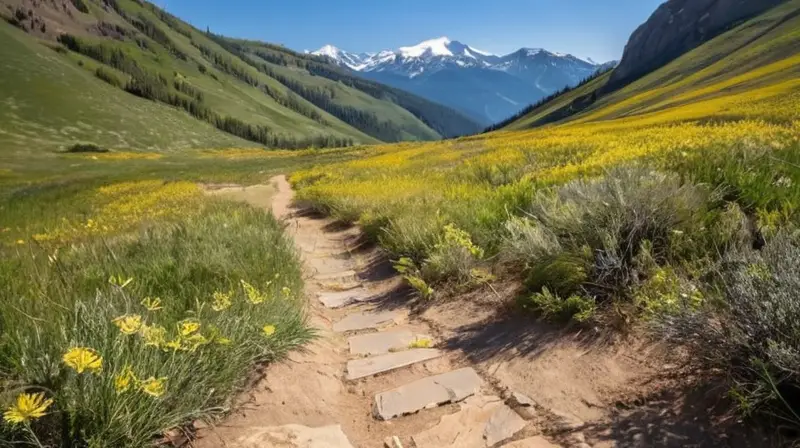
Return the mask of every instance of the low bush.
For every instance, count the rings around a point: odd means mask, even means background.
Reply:
[[[76,143],[66,149],[66,152],[73,153],[106,153],[110,151],[106,148],[104,148],[92,143]]]
[[[443,233],[433,247],[432,251],[422,264],[421,269],[422,278],[429,282],[453,281],[459,284],[470,282],[472,272],[484,255],[484,250],[474,244],[469,234],[452,224],[448,224],[443,228]]]
[[[727,373],[731,381],[731,396],[735,398],[742,412],[748,415],[759,413],[774,417],[796,428],[800,428],[800,307],[800,235],[784,229],[766,244],[762,250],[746,249],[728,254],[720,268],[719,283],[722,297],[721,310],[715,308],[688,313],[664,321],[662,331],[667,335],[693,346],[700,359],[708,365]]]
[[[648,247],[648,255],[659,265],[671,262],[678,262],[688,249],[705,243],[706,218],[716,199],[713,193],[701,186],[683,183],[678,176],[656,172],[643,168],[634,167],[614,169],[601,178],[590,180],[577,180],[556,188],[538,193],[526,213],[545,229],[511,240],[519,246],[516,252],[531,251],[524,245],[535,246],[542,235],[556,235],[562,250],[575,254],[584,254],[591,260],[586,287],[588,293],[604,298],[625,297],[630,287],[638,283],[647,273],[638,268],[637,261],[643,247]]]
[[[577,322],[584,322],[590,319],[593,315],[595,311],[595,303],[593,299],[577,295],[571,295],[566,298],[563,298],[552,292],[545,286],[541,291],[524,298],[520,302],[524,308],[530,308],[546,319],[562,322],[573,320]]]
[[[139,233],[85,241],[54,251],[32,246],[15,246],[5,249],[0,264],[0,283],[4,284],[0,314],[0,381],[3,385],[4,424],[0,428],[0,439],[20,444],[135,447],[148,446],[162,430],[196,419],[208,419],[226,409],[256,363],[273,360],[311,337],[303,313],[300,265],[291,242],[284,236],[281,225],[267,213],[239,205],[210,202],[190,221],[144,226]],[[45,415],[28,415],[32,401]]]

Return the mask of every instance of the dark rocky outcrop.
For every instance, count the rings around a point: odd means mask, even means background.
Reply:
[[[660,6],[646,22],[634,31],[625,48],[622,60],[614,72],[609,82],[603,90],[609,91],[619,88],[648,73],[668,63],[682,54],[696,47],[738,24],[767,10],[786,0],[669,0]]]

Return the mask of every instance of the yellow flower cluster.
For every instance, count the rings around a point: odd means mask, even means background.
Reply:
[[[109,161],[140,160],[157,160],[163,157],[163,155],[159,153],[137,152],[126,152],[122,151],[118,152],[97,153],[85,153],[65,154],[65,157],[74,158],[78,158],[94,160]]]
[[[166,377],[155,378],[154,376],[141,380],[138,379],[130,366],[126,365],[121,372],[114,376],[114,386],[118,395],[130,391],[133,387],[146,394],[157,398],[162,396],[166,391]]]
[[[514,132],[502,131],[450,141],[374,146],[361,159],[319,166],[292,174],[291,180],[299,188],[298,199],[326,206],[343,219],[377,221],[460,206],[476,215],[505,213],[489,204],[499,204],[516,189],[565,183],[579,177],[597,175],[614,166],[639,161],[646,161],[661,165],[682,156],[691,156],[701,151],[729,151],[733,148],[750,148],[769,151],[783,149],[797,144],[800,137],[800,79],[796,78],[742,90],[739,83],[761,80],[789,66],[791,62],[783,61],[767,69],[689,90],[650,90],[610,106],[599,108],[564,124]]]
[[[84,194],[81,200],[90,207],[90,217],[78,222],[72,221],[65,218],[55,227],[44,232],[33,235],[32,239],[40,243],[54,242],[62,243],[91,236],[103,236],[133,228],[143,221],[158,219],[170,219],[180,216],[193,216],[200,209],[197,205],[202,198],[202,190],[193,182],[166,182],[158,180],[147,181],[123,182],[97,188]]]

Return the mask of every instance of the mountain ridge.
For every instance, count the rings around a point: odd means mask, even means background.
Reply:
[[[521,48],[505,55],[496,55],[446,37],[439,37],[391,50],[385,50],[375,53],[352,53],[329,44],[309,54],[325,58],[342,67],[353,71],[364,77],[411,92],[453,108],[487,126],[505,119],[528,105],[565,88],[576,85],[610,63],[598,64],[589,58],[583,59],[573,55],[554,52],[539,48]]]
[[[196,147],[200,144],[224,145],[228,142],[242,142],[274,148],[328,147],[412,140],[429,140],[474,133],[481,125],[456,111],[387,85],[367,82],[318,57],[296,54],[281,46],[261,42],[256,50],[267,59],[260,59],[255,52],[238,51],[232,40],[194,27],[154,5],[140,0],[84,0],[60,4],[30,0],[0,0],[0,44],[22,54],[14,56],[17,66],[2,65],[0,73],[6,81],[0,93],[22,107],[16,112],[1,113],[0,135],[9,135],[10,147],[16,147],[22,139],[15,137],[10,126],[16,115],[24,115],[32,124],[50,120],[41,127],[74,122],[76,116],[87,116],[88,126],[65,135],[54,128],[46,147],[59,151],[76,143],[89,142],[109,149],[129,147],[131,128],[124,120],[114,120],[119,108],[103,106],[78,98],[92,92],[105,91],[105,97],[129,110],[145,107],[151,111],[140,119],[137,126],[152,129],[155,134],[146,140],[153,151]],[[180,123],[182,137],[171,136],[169,127],[147,121],[170,120]],[[55,94],[45,95],[41,85],[81,85],[80,89],[64,88]],[[47,118],[36,112],[42,109],[52,111]],[[207,137],[196,139],[194,127]]]

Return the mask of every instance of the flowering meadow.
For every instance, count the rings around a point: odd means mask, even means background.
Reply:
[[[0,311],[0,402],[3,406],[0,439],[39,446],[146,446],[156,442],[163,431],[199,419],[213,419],[226,411],[257,365],[274,360],[313,336],[305,323],[300,266],[291,241],[284,236],[282,226],[265,211],[204,196],[197,184],[183,181],[169,182],[149,179],[106,183],[89,182],[19,191],[4,203],[4,240],[0,270],[3,306]]]
[[[649,78],[636,83],[617,101],[608,101],[562,122],[520,131],[502,131],[437,143],[410,143],[372,147],[360,158],[294,172],[291,180],[298,189],[298,200],[342,220],[357,223],[396,260],[394,265],[423,300],[433,300],[500,280],[518,283],[518,311],[550,320],[627,329],[634,325],[694,348],[697,362],[729,373],[729,395],[745,415],[760,413],[800,428],[800,404],[782,396],[782,391],[800,386],[800,316],[796,293],[800,281],[800,84],[797,76],[798,58],[795,54],[746,72],[739,70],[755,55],[749,54],[733,69],[725,58],[709,69],[653,89],[642,89]],[[796,45],[799,35],[781,35]]]

